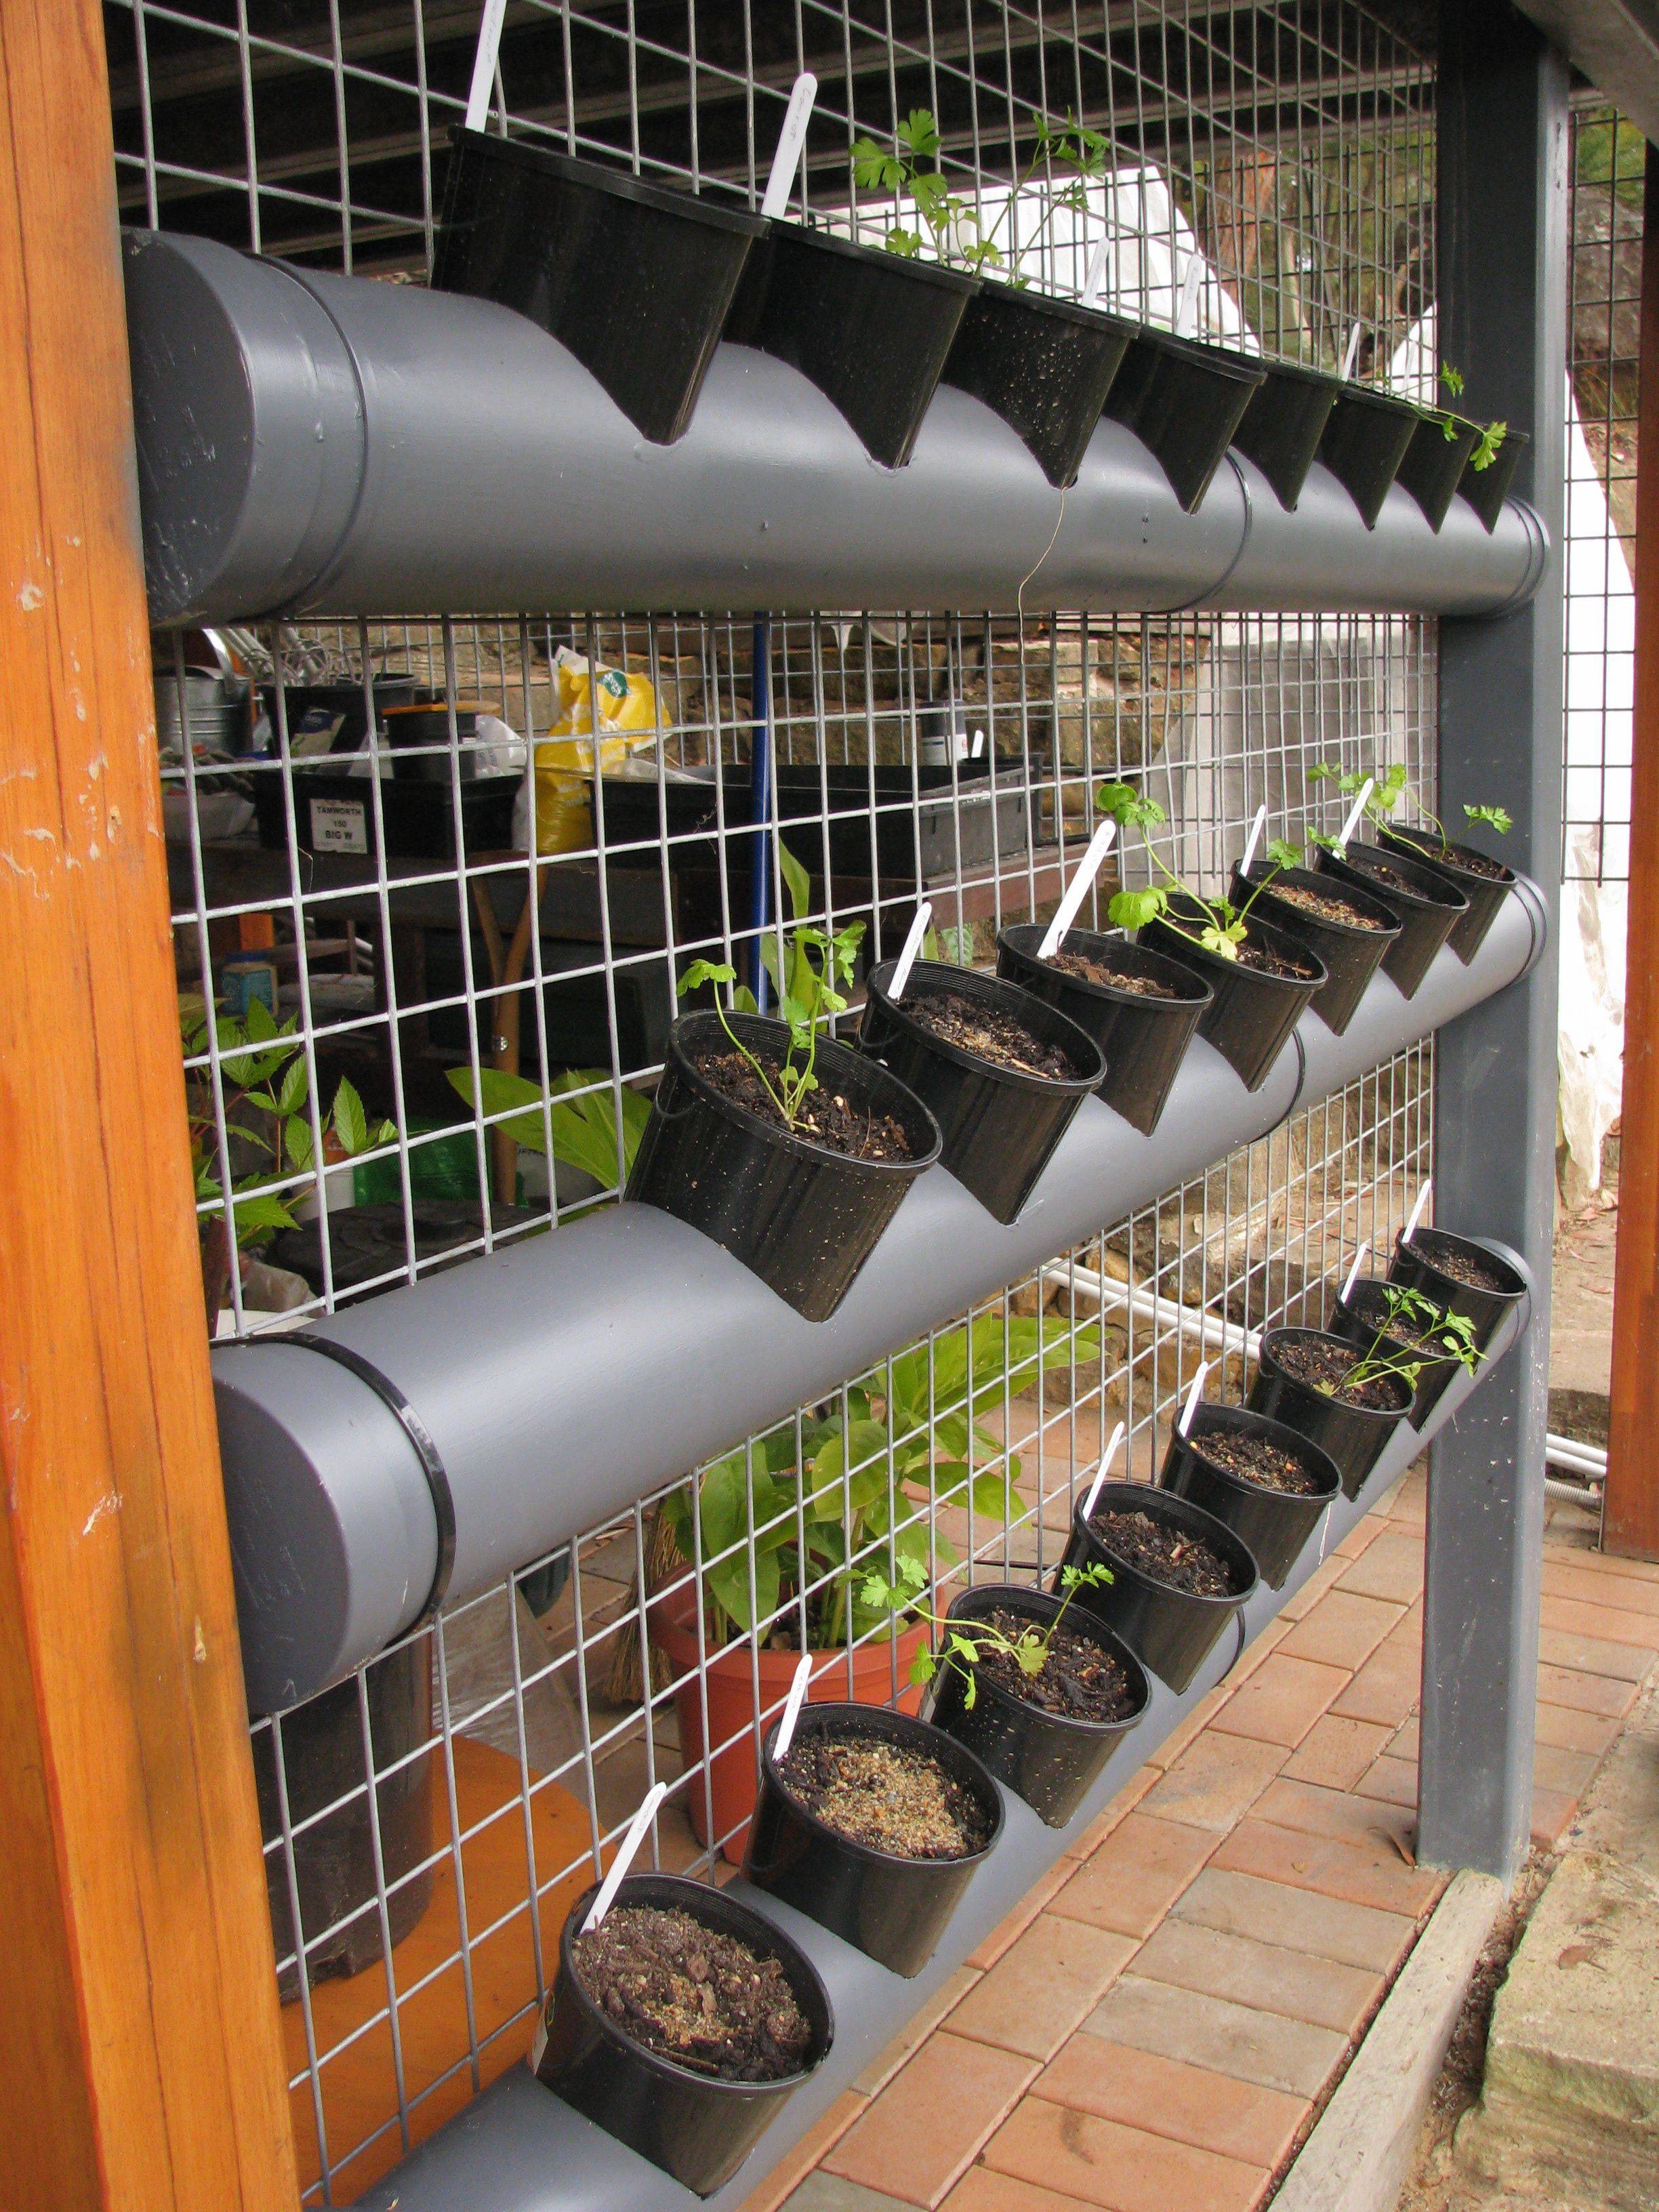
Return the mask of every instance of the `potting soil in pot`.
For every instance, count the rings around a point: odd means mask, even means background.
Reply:
[[[1516,1286],[1510,1276],[1474,1255],[1436,1239],[1424,1238],[1416,1244],[1423,1258],[1438,1273],[1467,1286],[1505,1297],[1511,1295]]]
[[[1235,946],[1235,956],[1239,965],[1251,970],[1291,980],[1306,980],[1318,972],[1310,963],[1282,957],[1266,947],[1249,942],[1243,942]]]
[[[1178,1000],[1184,995],[1173,987],[1151,976],[1116,969],[1107,962],[1079,953],[1061,951],[1049,956],[1046,964],[1092,984],[1158,1000]]]
[[[598,1929],[575,1937],[571,1954],[582,1988],[607,2017],[643,2047],[696,2072],[732,2081],[776,2081],[802,2070],[811,2051],[812,2033],[779,1961],[757,1954],[736,1937],[708,1928],[684,1911],[617,1905],[611,1910]]]
[[[1088,1635],[1062,1622],[1050,1638],[1042,1668],[1035,1675],[1026,1674],[1010,1653],[984,1647],[973,1672],[993,1682],[1009,1695],[1044,1712],[1103,1724],[1125,1718],[1137,1709],[1138,1698],[1127,1670],[1115,1656]],[[1015,1641],[1032,1629],[1030,1618],[999,1608],[984,1616],[983,1622]]]
[[[1102,1546],[1152,1580],[1204,1597],[1224,1597],[1235,1595],[1236,1582],[1228,1564],[1202,1538],[1182,1528],[1137,1510],[1109,1509],[1092,1516],[1089,1527]]]
[[[1294,1496],[1314,1496],[1324,1487],[1319,1476],[1299,1457],[1262,1436],[1245,1431],[1219,1430],[1205,1431],[1190,1439],[1190,1449],[1200,1457],[1253,1486]]]
[[[1303,885],[1273,883],[1269,887],[1273,897],[1326,921],[1378,933],[1388,926],[1372,914],[1364,912],[1337,896],[1323,895]]]
[[[805,1096],[793,1125],[794,1133],[825,1149],[860,1160],[909,1160],[915,1154],[901,1125],[894,1117],[860,1110],[823,1083]],[[726,1097],[777,1128],[788,1127],[777,1103],[753,1066],[738,1052],[716,1053],[697,1061],[699,1073]]]
[[[1295,1381],[1329,1396],[1344,1404],[1391,1413],[1411,1401],[1411,1387],[1399,1376],[1381,1376],[1354,1387],[1343,1379],[1363,1356],[1358,1348],[1317,1337],[1284,1340],[1277,1345],[1275,1355],[1285,1373]]]
[[[921,1860],[948,1860],[969,1856],[985,1848],[991,1825],[977,1797],[951,1776],[941,1764],[922,1751],[880,1737],[849,1732],[837,1735],[807,1734],[796,1742],[777,1770],[791,1796],[823,1823],[852,1842],[896,1856]]]
[[[1073,1078],[1079,1073],[1062,1048],[1039,1042],[1017,1018],[1000,1006],[989,1006],[949,989],[915,999],[904,1009],[919,1025],[946,1042],[994,1066],[1031,1075],[1062,1079]]]

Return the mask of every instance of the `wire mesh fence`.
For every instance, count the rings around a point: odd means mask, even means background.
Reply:
[[[1426,797],[1436,770],[1434,625],[1407,618],[825,611],[809,618],[599,611],[258,626],[157,639],[157,709],[207,1316],[221,1334],[276,1332],[525,1238],[558,1235],[619,1194],[691,963],[717,961],[763,993],[765,946],[798,923],[859,933],[851,1009],[926,896],[945,957],[985,968],[1008,924],[1048,917],[1117,781],[1158,803],[1153,850],[1213,893],[1265,805],[1271,836],[1335,830],[1345,806],[1328,777],[1399,763]],[[1121,1418],[1127,1467],[1146,1480],[1201,1359],[1215,1394],[1240,1397],[1257,1331],[1320,1318],[1360,1243],[1384,1253],[1432,1158],[1429,1050],[1391,1060],[1024,1281],[469,1601],[304,1706],[254,1724],[253,1745],[306,2202],[344,2203],[525,2051],[564,1915],[654,1781],[670,1785],[651,1843],[657,1864],[722,1878],[740,1850],[758,1727],[778,1707],[803,1644],[854,1697],[905,1699],[923,1624],[867,1594],[868,1575],[915,1560],[921,1600],[941,1606],[966,1581],[1052,1568],[1075,1495]],[[1385,380],[1433,295],[1431,72],[1358,6],[963,9],[575,5],[511,0],[497,110],[515,133],[752,205],[797,69],[822,80],[799,211],[878,240],[916,219],[914,174],[861,187],[852,149],[862,136],[892,155],[925,109],[953,211],[940,252],[991,243],[1005,271],[1073,294],[1103,238],[1116,305],[1170,324],[1187,292],[1201,330]],[[116,157],[127,217],[399,282],[428,271],[447,132],[465,98],[478,0],[378,6],[109,3]],[[1135,843],[1098,878],[1085,922],[1149,866]]]

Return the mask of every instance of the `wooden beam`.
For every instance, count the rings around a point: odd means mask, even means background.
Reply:
[[[201,1303],[166,891],[100,8],[97,0],[0,0],[0,1873],[9,1980],[0,2013],[0,2199],[66,2212],[292,2212],[297,2196]]]
[[[1659,1370],[1659,965],[1652,956],[1659,921],[1659,161],[1650,148],[1645,178],[1640,342],[1635,586],[1636,618],[1632,726],[1632,770],[1627,924],[1628,969],[1625,1024],[1619,1217],[1615,1275],[1608,1467],[1603,1516],[1603,1548],[1625,1556],[1659,1560],[1659,1470],[1651,1443],[1653,1377]]]

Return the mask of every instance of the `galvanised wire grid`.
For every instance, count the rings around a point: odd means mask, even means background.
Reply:
[[[1164,809],[1164,854],[1215,890],[1262,804],[1273,835],[1336,829],[1340,803],[1310,769],[1405,761],[1421,791],[1435,781],[1435,629],[1410,618],[1033,617],[830,610],[808,619],[569,610],[462,624],[428,616],[158,639],[158,702],[185,1052],[208,1306],[222,1334],[276,1330],[611,1203],[661,1055],[678,976],[699,956],[754,975],[763,934],[793,919],[781,848],[805,871],[805,919],[864,930],[860,969],[893,951],[925,890],[946,957],[988,965],[1000,926],[1047,916],[1093,828],[1101,782],[1134,781]],[[343,2203],[523,2052],[564,1914],[654,1780],[670,1784],[652,1842],[658,1864],[720,1877],[741,1832],[716,1794],[778,1702],[803,1633],[878,1697],[905,1694],[913,1634],[861,1600],[861,1574],[912,1552],[938,1604],[963,1580],[1052,1566],[1075,1492],[1121,1417],[1133,1473],[1148,1479],[1200,1358],[1216,1393],[1240,1396],[1254,1331],[1322,1313],[1361,1240],[1384,1253],[1432,1158],[1428,1049],[1401,1055],[787,1423],[548,1556],[252,1735],[306,2202]],[[501,73],[513,130],[750,202],[801,59],[822,78],[805,204],[878,237],[904,207],[860,200],[847,143],[928,107],[953,187],[1011,246],[1069,117],[1103,134],[1079,204],[1029,238],[1022,271],[1066,291],[1106,224],[1122,303],[1167,322],[1196,248],[1204,326],[1292,356],[1385,370],[1432,296],[1431,78],[1422,62],[1356,6],[1031,8],[570,6],[512,0]],[[128,216],[392,280],[425,276],[446,132],[465,96],[477,2],[110,3],[117,155]],[[766,902],[753,900],[750,802],[767,792]]]
[[[1571,116],[1569,372],[1579,433],[1569,438],[1566,567],[1566,730],[1563,866],[1565,878],[1620,884],[1628,880],[1634,641],[1634,559],[1644,140],[1615,110],[1597,104],[1577,106]]]

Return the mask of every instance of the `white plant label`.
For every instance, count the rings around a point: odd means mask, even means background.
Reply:
[[[1357,320],[1351,329],[1341,371],[1341,379],[1345,382],[1352,379],[1363,330],[1363,324]]]
[[[772,1756],[775,1765],[787,1757],[808,1688],[812,1670],[811,1652],[803,1652],[794,1674],[773,1747]]]
[[[1039,945],[1036,957],[1042,960],[1052,957],[1070,929],[1112,842],[1118,825],[1109,818],[1097,828]]]
[[[660,1781],[653,1786],[640,1806],[585,1920],[580,1933],[590,1934],[602,1923],[667,1791],[667,1784]]]
[[[1200,1364],[1188,1393],[1178,1425],[1179,1433],[1184,1437],[1189,1435],[1192,1423],[1209,1370],[1209,1363],[1206,1362]]]
[[[1403,1232],[1403,1241],[1409,1242],[1420,1219],[1429,1198],[1431,1187],[1431,1179],[1426,1179],[1419,1192]]]
[[[507,0],[484,0],[472,76],[465,114],[465,127],[475,131],[483,130],[487,118],[495,80]]]
[[[889,992],[890,998],[896,1002],[902,1000],[913,966],[922,943],[931,918],[932,902],[925,899],[919,902],[896,965]]]
[[[1367,777],[1358,793],[1338,840],[1338,845],[1345,850],[1360,820],[1374,787],[1374,778]]]
[[[1240,866],[1242,873],[1247,876],[1267,820],[1267,808],[1265,803],[1258,811],[1253,823]]]
[[[1079,304],[1087,309],[1097,307],[1104,289],[1108,259],[1110,248],[1109,234],[1103,236],[1093,249],[1088,264]]]
[[[800,161],[817,88],[817,78],[811,71],[803,71],[794,82],[765,190],[761,211],[769,219],[780,219],[785,213]]]
[[[1110,1465],[1122,1440],[1125,1431],[1124,1425],[1121,1420],[1115,1426],[1109,1438],[1084,1503],[1083,1519],[1086,1524],[1091,1517],[1099,1493],[1106,1480]]]
[[[1346,1304],[1348,1301],[1364,1260],[1370,1249],[1370,1240],[1362,1240],[1357,1249],[1354,1259],[1340,1294],[1341,1302]]]
[[[1186,338],[1194,336],[1196,331],[1198,302],[1204,271],[1201,258],[1195,253],[1188,259],[1175,325],[1175,334]]]

